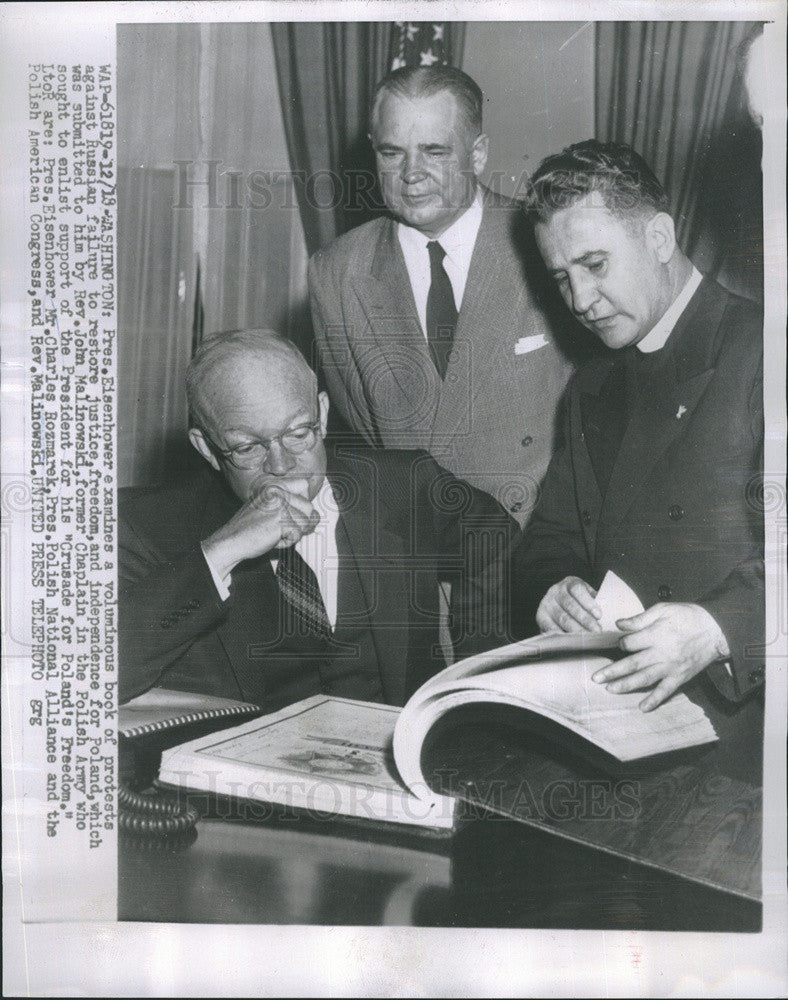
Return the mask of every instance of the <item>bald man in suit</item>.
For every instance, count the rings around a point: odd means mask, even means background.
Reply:
[[[505,589],[498,577],[515,524],[493,499],[441,469],[427,453],[329,445],[325,440],[329,403],[312,370],[292,343],[269,331],[250,329],[205,340],[190,364],[187,379],[191,416],[190,441],[205,461],[195,475],[153,488],[121,490],[119,500],[120,693],[122,702],[155,685],[248,700],[269,711],[319,692],[400,705],[421,682],[446,665],[438,631],[438,578],[451,577],[458,599],[451,632],[457,657],[499,644],[504,634]]]

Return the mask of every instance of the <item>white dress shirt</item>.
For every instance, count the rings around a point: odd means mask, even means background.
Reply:
[[[302,536],[296,544],[296,550],[315,575],[331,626],[335,627],[337,618],[339,562],[336,535],[339,511],[333,492],[326,477],[312,504],[320,515],[320,521],[312,533]],[[206,555],[206,561],[222,601],[230,597],[231,573],[222,579]],[[278,558],[273,558],[271,562],[275,573],[278,563]]]
[[[477,189],[476,195],[468,208],[437,240],[445,251],[443,265],[451,284],[458,313],[461,307],[473,252],[482,219],[482,209],[481,192]],[[427,246],[431,239],[412,227],[399,222],[397,231],[416,305],[419,321],[426,340],[426,309],[431,280],[430,262]]]
[[[675,300],[652,329],[636,346],[642,353],[652,353],[661,349],[667,341],[675,325],[702,281],[702,275],[693,265],[691,274],[685,285]]]

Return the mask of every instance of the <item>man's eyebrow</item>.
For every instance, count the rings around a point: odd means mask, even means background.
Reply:
[[[606,251],[600,249],[598,250],[589,250],[580,256],[573,258],[572,263],[576,263],[583,264],[594,258],[608,255]]]
[[[420,143],[418,147],[421,151],[440,150],[449,150],[453,148],[450,143],[444,143],[434,142],[432,143]],[[379,142],[374,144],[374,148],[377,150],[404,151],[404,147],[399,146],[391,142]]]
[[[590,250],[579,256],[572,259],[569,264],[561,267],[548,268],[548,272],[552,275],[556,275],[566,271],[566,266],[577,264],[586,264],[600,257],[607,257],[609,252],[601,250]]]

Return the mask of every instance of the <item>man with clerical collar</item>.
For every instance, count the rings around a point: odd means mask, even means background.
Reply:
[[[309,280],[315,336],[330,400],[349,428],[370,444],[384,448],[425,448],[447,469],[499,499],[522,526],[527,521],[553,450],[556,408],[572,369],[566,353],[568,324],[555,321],[560,304],[534,244],[532,229],[517,203],[484,187],[480,181],[487,165],[489,141],[482,127],[483,92],[472,78],[452,66],[435,66],[396,69],[378,84],[371,104],[369,134],[374,151],[380,188],[388,214],[355,228],[316,253],[310,261]]]
[[[762,471],[763,415],[762,386],[762,320],[759,308],[700,275],[678,245],[665,193],[647,164],[629,147],[592,140],[574,145],[543,162],[534,174],[528,204],[541,254],[572,314],[610,350],[587,362],[570,382],[559,445],[544,482],[540,501],[515,557],[514,591],[521,634],[534,630],[594,631],[600,628],[595,589],[610,569],[633,588],[646,609],[642,614],[619,621],[623,657],[594,676],[613,692],[644,691],[641,709],[652,710],[680,688],[693,693],[703,689],[727,715],[764,683],[764,610],[763,513],[756,494]]]
[[[450,578],[458,596],[452,632],[456,657],[500,644],[504,636],[503,582],[495,570],[504,566],[513,522],[495,501],[441,469],[427,453],[327,446],[328,400],[302,355],[291,342],[271,331],[251,330],[213,336],[201,344],[187,371],[191,443],[205,461],[201,473],[162,487],[121,491],[119,502],[121,701],[137,695],[153,685],[245,699],[270,710],[319,692],[400,704],[424,680],[445,665],[438,636],[438,579]]]

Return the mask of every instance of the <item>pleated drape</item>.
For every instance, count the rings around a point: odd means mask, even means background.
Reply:
[[[306,287],[306,247],[289,165],[277,87],[270,28],[265,22],[263,23],[120,25],[118,31],[119,139],[118,221],[119,332],[119,483],[123,485],[151,483],[191,463],[183,376],[196,342],[209,333],[245,327],[274,326],[307,348],[311,338]]]
[[[649,163],[668,191],[680,242],[702,272],[716,277],[731,290],[761,300],[763,267],[761,149],[760,134],[747,113],[739,52],[757,26],[750,22],[663,22],[606,22],[597,24],[596,69],[596,134],[599,139],[624,142],[634,147]]]
[[[285,131],[307,245],[310,254],[348,230],[372,217],[383,208],[376,184],[374,158],[366,136],[368,107],[377,82],[389,70],[392,26],[389,22],[317,22],[271,24]]]

